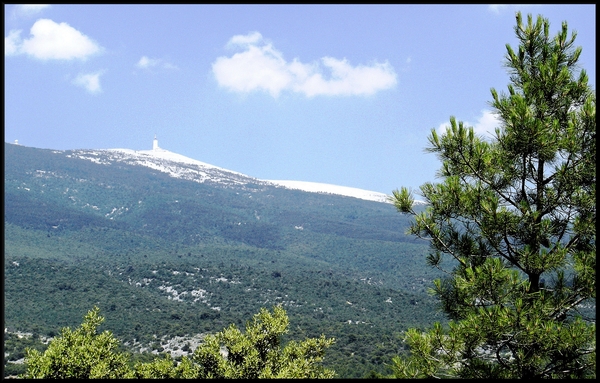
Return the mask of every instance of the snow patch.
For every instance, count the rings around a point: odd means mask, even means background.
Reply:
[[[322,183],[309,182],[303,181],[281,180],[268,180],[268,182],[291,189],[320,193],[331,194],[353,197],[361,199],[379,202],[390,203],[389,196],[383,193],[356,188]]]
[[[68,156],[89,160],[96,163],[108,165],[114,162],[123,162],[128,164],[144,166],[167,174],[172,177],[186,179],[201,183],[209,181],[226,185],[237,185],[242,186],[250,184],[261,185],[270,185],[303,191],[338,195],[383,203],[392,203],[388,194],[351,187],[321,183],[287,180],[260,180],[241,173],[216,166],[203,162],[157,147],[155,149],[139,151],[121,148],[113,149],[79,150],[73,151],[73,155]],[[415,204],[424,204],[424,201],[415,201]]]

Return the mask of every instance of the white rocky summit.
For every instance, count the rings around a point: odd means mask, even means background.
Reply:
[[[201,183],[206,182],[241,186],[249,184],[258,185],[271,185],[310,192],[332,194],[362,199],[377,202],[390,203],[386,194],[378,192],[343,186],[312,182],[285,180],[262,180],[237,172],[212,165],[160,148],[155,135],[153,142],[153,148],[149,150],[113,149],[81,150],[75,150],[73,156],[102,164],[109,164],[117,162],[148,167],[168,174],[172,177],[186,179]]]

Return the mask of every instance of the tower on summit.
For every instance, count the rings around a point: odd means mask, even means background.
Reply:
[[[158,141],[156,135],[156,133],[153,141],[153,150],[157,150],[159,148],[158,145]]]

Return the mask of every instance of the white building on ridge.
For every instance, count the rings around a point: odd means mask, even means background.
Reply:
[[[156,135],[156,133],[153,141],[153,150],[155,150],[159,149],[158,142]]]

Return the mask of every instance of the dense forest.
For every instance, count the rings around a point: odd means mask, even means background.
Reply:
[[[238,186],[173,178],[156,170],[115,161],[111,166],[80,158],[82,151],[56,151],[5,144],[5,376],[22,370],[24,365],[13,363],[23,357],[24,347],[33,343],[43,350],[43,338],[56,336],[64,326],[76,327],[85,313],[97,304],[106,320],[101,327],[114,332],[124,347],[140,355],[173,351],[168,341],[176,338],[189,339],[217,332],[231,324],[241,326],[262,308],[282,303],[291,321],[286,340],[325,336],[337,339],[327,351],[323,365],[336,371],[340,377],[360,377],[386,372],[391,358],[405,349],[399,334],[410,327],[422,327],[444,318],[427,289],[439,273],[425,265],[426,242],[404,234],[411,220],[397,213],[391,204],[275,187],[250,178]],[[110,152],[98,155],[109,163]],[[16,333],[31,333],[32,337],[18,337]],[[186,347],[186,340],[176,348]]]

